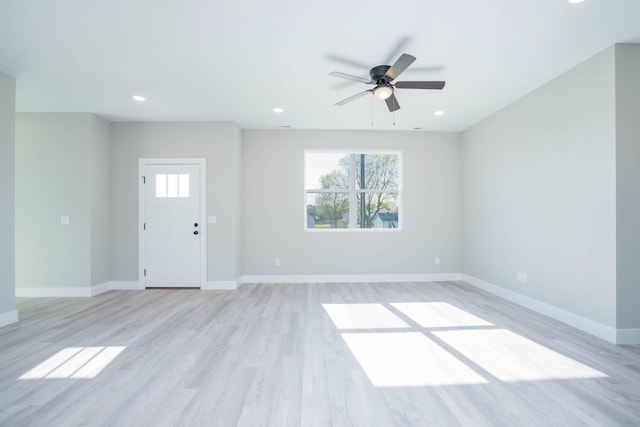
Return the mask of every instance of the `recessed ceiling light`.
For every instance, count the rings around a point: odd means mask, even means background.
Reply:
[[[441,110],[437,110],[439,111],[435,111],[433,114],[437,116],[441,116],[444,115],[445,112]]]
[[[281,113],[284,112],[284,109],[280,107],[275,107],[274,109],[273,107],[273,112],[277,113]]]
[[[143,102],[147,99],[144,96],[140,95],[134,95],[133,94],[132,99],[138,102]]]
[[[571,4],[576,4],[581,3],[585,0],[569,0],[567,1]]]

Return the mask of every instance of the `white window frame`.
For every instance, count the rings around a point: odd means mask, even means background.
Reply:
[[[403,225],[403,204],[402,200],[403,186],[403,165],[402,152],[397,150],[373,149],[309,149],[304,151],[303,158],[303,180],[304,204],[303,202],[304,219],[303,223],[304,231],[313,233],[336,232],[373,232],[392,233],[402,231]],[[313,154],[316,153],[343,153],[352,156],[360,154],[377,154],[381,155],[390,154],[398,156],[398,185],[397,189],[398,215],[398,228],[360,228],[356,226],[358,213],[357,210],[357,194],[364,192],[370,193],[383,192],[392,192],[388,190],[372,189],[356,189],[355,161],[351,161],[349,174],[350,178],[350,187],[348,190],[330,189],[307,189],[306,175],[307,161],[306,163],[307,154]],[[307,223],[307,194],[320,194],[321,193],[344,193],[349,194],[349,226],[345,228],[308,228]]]

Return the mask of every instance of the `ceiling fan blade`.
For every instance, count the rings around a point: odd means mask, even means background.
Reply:
[[[412,73],[423,72],[427,72],[442,71],[445,67],[441,65],[431,65],[433,66],[416,67],[412,67],[405,71]]]
[[[366,90],[357,94],[342,100],[336,103],[335,105],[341,106],[345,104],[363,96],[369,93],[373,92],[373,90]]]
[[[330,73],[331,76],[342,78],[359,82],[370,84],[374,83],[369,79],[340,72],[335,71]]]
[[[389,68],[385,74],[385,76],[391,81],[395,79],[407,68],[417,59],[410,54],[403,53],[397,61]]]
[[[445,81],[401,81],[394,84],[395,87],[401,89],[435,89],[439,90],[444,88],[445,84]]]
[[[390,112],[393,112],[399,109],[400,109],[397,99],[393,93],[390,97],[385,100],[387,106]]]

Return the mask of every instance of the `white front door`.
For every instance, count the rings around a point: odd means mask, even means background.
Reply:
[[[141,212],[141,246],[140,250],[141,278],[146,287],[201,287],[204,276],[204,261],[203,257],[204,227],[202,221],[201,174],[202,164],[169,164],[145,163],[141,160],[142,179]]]

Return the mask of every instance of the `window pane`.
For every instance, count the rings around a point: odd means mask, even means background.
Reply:
[[[359,228],[398,228],[399,224],[398,215],[398,197],[397,193],[378,192],[368,192],[364,193],[357,193],[358,225]],[[364,205],[361,203],[364,198]]]
[[[156,174],[155,177],[155,197],[160,198],[168,197],[167,196],[167,183],[166,174]]]
[[[307,228],[312,229],[344,228],[348,228],[349,212],[349,193],[309,193],[307,196]]]
[[[168,174],[167,177],[167,197],[177,197],[178,193],[178,175],[176,174]]]
[[[188,198],[189,196],[189,175],[187,174],[180,174],[178,180],[178,197],[183,198]]]
[[[355,154],[356,185],[358,189],[389,190],[397,190],[398,186],[399,168],[398,169],[399,157],[397,154]]]
[[[349,189],[349,154],[345,153],[305,153],[305,189]]]
[[[378,153],[371,154],[354,152],[341,152],[317,153],[305,152],[305,201],[307,213],[307,229],[338,228],[381,228],[396,229],[400,227],[398,216],[399,208],[398,204],[401,180],[400,173],[400,154]]]

